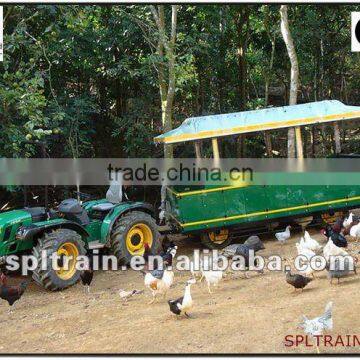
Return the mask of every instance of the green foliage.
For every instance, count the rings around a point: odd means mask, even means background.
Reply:
[[[79,5],[4,5],[4,62],[0,64],[0,155],[8,157],[35,156],[38,150],[31,144],[23,145],[26,140],[47,140],[52,157],[161,156],[161,150],[152,144],[152,137],[162,132],[158,77],[154,65],[164,61],[156,51],[156,31],[149,5],[117,5],[113,6]],[[269,78],[270,90],[269,106],[278,106],[286,103],[290,72],[287,54],[280,34],[279,5],[203,5],[185,4],[179,8],[176,50],[176,88],[173,118],[176,127],[188,116],[238,111],[240,84],[245,82],[246,94],[244,109],[257,109],[265,106],[264,97],[265,79]],[[350,12],[359,10],[359,6],[350,5],[322,6],[289,4],[290,25],[299,60],[301,87],[299,93],[299,102],[336,98],[350,104],[358,104],[360,82],[359,54],[350,52]],[[248,150],[253,145],[257,156],[265,153],[262,134],[246,139]],[[276,43],[273,70],[269,70],[272,38]],[[241,74],[239,62],[240,47],[244,53],[245,73]],[[328,144],[323,152],[331,148],[332,135],[329,130],[324,139]],[[274,144],[275,150],[283,151],[285,141]],[[170,6],[165,6],[166,18],[170,16]],[[353,150],[357,139],[348,146]],[[189,155],[186,151],[180,148],[179,153]]]

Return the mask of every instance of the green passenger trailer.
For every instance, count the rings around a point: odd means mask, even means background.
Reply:
[[[324,216],[360,206],[360,186],[336,185],[253,185],[243,184],[231,186],[213,186],[206,184],[194,187],[174,186],[167,187],[166,204],[166,217],[168,224],[183,233],[200,233],[201,243],[210,248],[221,248],[227,246],[231,241],[231,234],[238,228],[246,228],[293,218],[310,218],[316,215]],[[156,143],[172,144],[189,141],[195,142],[195,150],[197,157],[201,157],[199,141],[206,139],[212,139],[214,159],[220,157],[217,138],[227,136],[252,132],[327,123],[336,121],[355,120],[360,119],[360,107],[350,106],[345,105],[338,101],[324,101],[318,102],[221,115],[213,115],[186,119],[181,126],[155,138]],[[297,131],[297,141],[299,141],[299,131]]]

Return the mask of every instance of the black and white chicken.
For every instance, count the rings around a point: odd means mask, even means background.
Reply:
[[[145,251],[143,256],[149,267],[150,261],[150,256],[154,256],[153,260],[151,264],[151,269],[148,270],[153,270],[158,269],[164,266],[172,266],[173,260],[175,258],[177,251],[178,247],[172,242],[168,242],[166,246],[163,245],[163,249],[158,256],[162,257],[161,258],[161,262],[155,255],[157,254],[153,254],[147,244],[145,244]]]
[[[196,283],[196,279],[191,279],[187,281],[185,289],[184,296],[179,298],[175,300],[169,300],[168,302],[170,309],[171,312],[179,316],[180,315],[184,314],[186,317],[190,317],[188,313],[192,308],[193,306],[193,300],[191,294],[191,285]]]

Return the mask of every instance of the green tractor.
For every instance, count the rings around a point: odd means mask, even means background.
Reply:
[[[75,199],[68,199],[61,202],[56,211],[48,208],[47,204],[43,207],[26,207],[22,209],[0,213],[0,258],[2,263],[6,262],[6,257],[13,254],[19,255],[32,253],[37,259],[37,267],[33,271],[32,276],[36,283],[48,290],[54,291],[64,289],[74,284],[79,280],[80,272],[76,266],[76,258],[80,255],[85,255],[91,250],[103,248],[117,257],[119,265],[128,265],[133,255],[142,255],[148,247],[154,255],[160,251],[160,237],[154,216],[154,212],[151,205],[141,202],[122,201],[122,189],[120,185],[115,184],[110,186],[105,199],[97,200],[91,200],[81,203]],[[58,263],[55,271],[51,265],[53,252],[58,254]],[[48,198],[45,194],[45,204]],[[64,264],[64,257],[68,258]]]

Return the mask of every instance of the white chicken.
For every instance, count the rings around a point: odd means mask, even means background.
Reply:
[[[345,228],[350,225],[353,221],[353,217],[354,215],[352,212],[350,213],[348,218],[345,218],[344,222],[343,223],[343,227]]]
[[[300,243],[296,243],[296,246],[298,254],[306,258],[306,260],[302,259],[302,264],[303,262],[305,266],[306,264],[306,268],[302,270],[299,270],[299,273],[305,276],[309,276],[310,275],[314,276],[314,270],[310,265],[311,258],[316,255],[314,251],[313,251],[307,247],[306,247],[304,238],[302,237],[300,241]]]
[[[285,230],[286,231],[275,233],[275,235],[276,239],[282,244],[284,244],[290,237],[291,236],[290,231],[291,226],[289,225],[288,225]]]
[[[199,277],[199,282],[201,282],[203,278],[201,269],[202,267],[202,261],[200,257],[199,259],[199,265],[197,270],[197,267],[195,266],[195,262],[193,259],[190,263],[190,271],[194,279],[197,279],[195,278]]]
[[[309,231],[305,231],[304,234],[304,245],[309,249],[315,252],[315,253],[321,250],[322,248],[322,247],[316,240],[312,238],[308,232]]]
[[[212,293],[211,289],[211,285],[215,286],[219,285],[218,284],[221,280],[223,276],[223,271],[221,270],[213,270],[213,268],[212,259],[209,259],[209,257],[205,257],[202,263],[201,269],[202,277],[203,278],[200,279],[205,278],[207,285],[209,293]]]
[[[323,249],[323,253],[324,257],[327,262],[329,261],[330,256],[336,256],[341,255],[345,256],[349,254],[343,249],[335,245],[331,239],[329,239],[329,240]]]
[[[151,304],[155,301],[157,294],[162,294],[165,299],[165,297],[167,292],[173,283],[174,279],[174,275],[173,271],[166,269],[162,270],[155,270],[149,273],[145,273],[144,283],[146,287],[150,289],[153,297],[149,304]]]
[[[314,251],[307,247],[307,246],[303,237],[301,237],[300,243],[296,243],[296,247],[297,249],[298,255],[303,255],[307,257],[309,261],[314,255],[315,257],[316,253]]]
[[[183,314],[188,317],[189,317],[188,312],[192,309],[193,305],[193,300],[191,294],[191,285],[196,283],[196,279],[191,279],[187,281],[185,289],[184,296],[175,300],[169,300],[168,302],[170,309],[170,311],[177,315],[181,315]]]
[[[333,326],[332,313],[332,302],[330,301],[326,305],[324,314],[318,317],[312,319],[308,319],[304,314],[302,317],[303,321],[299,325],[304,331],[307,334],[314,337],[322,334],[324,330],[332,330]],[[316,346],[318,354],[319,352],[318,346]]]
[[[131,297],[135,295],[141,294],[145,291],[141,290],[136,290],[136,289],[131,291],[127,291],[123,289],[120,289],[119,291],[119,295],[121,299],[125,302]]]
[[[355,238],[359,238],[360,236],[360,221],[359,224],[355,225],[352,226],[349,233],[350,236]]]

